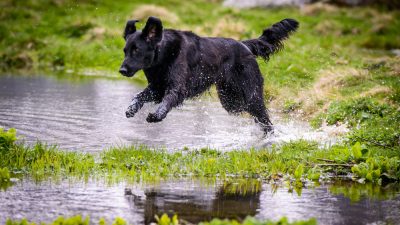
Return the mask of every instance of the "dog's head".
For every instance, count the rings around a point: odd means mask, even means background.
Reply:
[[[161,42],[163,29],[161,20],[157,18],[153,17],[149,17],[143,30],[141,31],[136,31],[135,23],[139,20],[131,20],[127,22],[124,33],[124,38],[126,42],[124,49],[125,58],[120,68],[119,72],[123,75],[128,77],[132,77],[137,71],[151,67],[154,61],[158,44]]]

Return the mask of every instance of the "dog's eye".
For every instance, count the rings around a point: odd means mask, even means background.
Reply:
[[[133,53],[131,54],[136,54],[138,52],[138,48],[136,47],[132,47],[131,52]]]

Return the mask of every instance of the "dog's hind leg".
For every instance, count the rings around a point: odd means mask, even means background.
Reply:
[[[246,111],[254,117],[256,122],[260,125],[265,133],[273,133],[273,125],[269,117],[268,112],[266,108],[264,103],[263,90],[263,80],[262,75],[256,63],[248,63],[243,72],[243,77],[248,77],[247,79],[252,80],[247,87],[243,87],[246,93],[246,104],[247,102]]]
[[[218,93],[222,106],[230,113],[239,113],[243,111],[247,112],[254,117],[256,122],[260,125],[265,133],[270,133],[273,131],[273,127],[268,115],[267,110],[264,104],[262,95],[262,91],[256,91],[251,95],[246,95],[246,90],[242,90],[249,87],[243,87],[241,88],[237,87],[233,84],[227,85],[228,84],[217,83],[217,89]]]
[[[245,108],[245,103],[243,95],[240,91],[241,91],[239,87],[236,87],[233,83],[219,82],[217,84],[217,89],[219,98],[222,105],[224,109],[230,113],[238,113],[242,112]]]
[[[266,133],[273,133],[273,125],[269,118],[267,110],[264,104],[263,99],[254,99],[248,104],[248,108],[246,111],[250,113],[255,119],[256,123],[258,123],[262,128],[265,134]]]
[[[240,112],[245,111],[254,117],[256,122],[260,125],[265,133],[273,133],[273,128],[272,123],[269,118],[267,110],[264,104],[263,91],[263,79],[257,63],[254,59],[249,59],[236,66],[231,72],[231,76],[218,82],[217,83],[217,90],[223,107],[229,112]]]

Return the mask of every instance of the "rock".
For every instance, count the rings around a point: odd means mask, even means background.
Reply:
[[[392,49],[391,51],[394,55],[399,56],[400,56],[400,49]]]

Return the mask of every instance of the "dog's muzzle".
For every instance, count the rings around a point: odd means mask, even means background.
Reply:
[[[119,69],[119,73],[120,73],[125,76],[128,76],[128,69],[126,67],[122,67]]]
[[[132,77],[136,72],[140,70],[141,69],[134,69],[130,70],[126,67],[125,66],[121,66],[120,70],[119,68],[119,73],[120,73],[124,76],[128,77]]]

